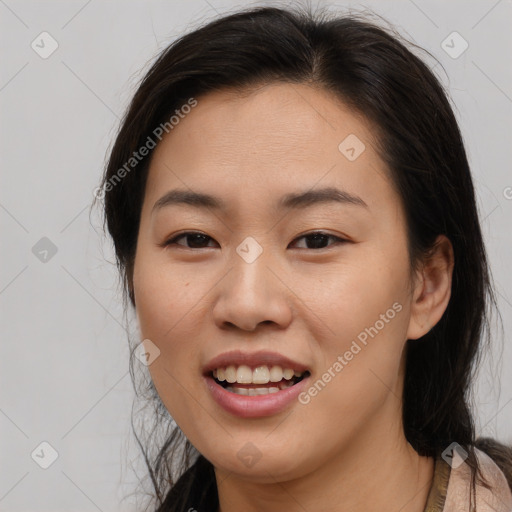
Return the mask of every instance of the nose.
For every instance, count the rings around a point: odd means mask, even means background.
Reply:
[[[223,329],[235,327],[247,331],[254,331],[259,324],[275,324],[281,328],[287,328],[292,318],[291,298],[293,295],[286,285],[276,265],[262,254],[255,261],[248,263],[236,253],[233,259],[233,264],[230,271],[218,284],[216,301],[213,310],[214,321],[219,328]]]

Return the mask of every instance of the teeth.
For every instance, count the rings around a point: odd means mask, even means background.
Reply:
[[[278,387],[252,388],[242,388],[233,386],[229,386],[224,389],[237,394],[249,396],[266,395],[272,393],[274,393],[292,386],[294,384],[291,382],[278,383]]]
[[[243,365],[242,365],[237,368],[236,373],[236,382],[241,383],[245,383],[250,384],[252,381],[252,373],[253,373],[250,367]]]
[[[288,380],[292,379],[294,375],[294,370],[292,369],[288,369],[288,368],[284,370],[283,373],[285,379]]]
[[[279,391],[279,387],[259,388],[244,388],[232,387],[230,386],[225,389],[234,393],[237,394],[249,396],[266,395],[266,394],[275,393]]]
[[[267,366],[258,366],[253,370],[252,375],[252,383],[257,384],[265,384],[269,382],[270,374],[270,372]]]
[[[226,380],[228,383],[232,383],[236,382],[237,374],[235,366],[231,365],[225,368],[225,376]]]
[[[281,367],[279,366],[273,366],[270,370],[269,374],[269,378],[271,382],[278,382],[284,378],[284,373]]]
[[[269,382],[280,382],[283,378],[290,381],[294,376],[298,377],[302,376],[304,372],[297,371],[289,368],[282,369],[282,367],[277,365],[270,367],[263,365],[256,367],[253,371],[248,365],[241,365],[237,367],[234,365],[230,365],[225,368],[218,368],[213,371],[213,377],[220,381],[227,381],[228,383],[261,384],[266,384]],[[258,389],[269,389],[267,388],[255,388]]]

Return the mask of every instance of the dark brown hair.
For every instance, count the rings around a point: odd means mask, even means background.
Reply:
[[[446,235],[453,244],[455,262],[450,300],[442,319],[420,340],[407,340],[406,370],[403,397],[403,422],[406,438],[420,455],[436,457],[454,441],[465,447],[473,474],[473,491],[479,469],[474,447],[479,447],[489,453],[511,481],[512,465],[506,447],[494,441],[477,442],[469,402],[470,384],[474,376],[483,341],[490,342],[489,315],[496,304],[475,201],[475,193],[461,134],[445,91],[427,65],[392,32],[358,15],[331,16],[320,13],[264,7],[224,16],[176,40],[161,53],[142,80],[127,111],[110,154],[103,179],[105,221],[112,238],[125,292],[135,308],[132,280],[137,236],[151,153],[114,184],[112,178],[168,117],[192,98],[198,99],[212,91],[230,89],[241,92],[254,86],[276,82],[307,83],[327,90],[372,123],[377,134],[379,154],[390,170],[405,209],[411,270],[417,268],[432,248],[439,233]],[[145,391],[155,406],[155,427],[148,436],[153,440],[145,445],[140,441],[161,511],[185,511],[190,505],[199,510],[215,510],[218,497],[212,464],[196,451],[167,413],[151,381],[147,381]],[[153,455],[149,448],[157,442],[153,436],[157,425],[163,426],[162,438]],[[177,483],[170,466],[177,464],[181,477]],[[180,459],[176,453],[184,442]]]

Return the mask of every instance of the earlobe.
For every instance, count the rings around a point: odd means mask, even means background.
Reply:
[[[434,248],[423,264],[421,271],[418,271],[418,278],[412,295],[410,319],[407,334],[407,339],[417,339],[428,333],[439,321],[447,308],[451,294],[451,287],[454,263],[453,248],[449,239],[443,235],[439,235],[436,240]]]

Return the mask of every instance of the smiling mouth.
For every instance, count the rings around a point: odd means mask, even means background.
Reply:
[[[230,383],[225,380],[224,381],[220,381],[213,376],[213,372],[210,372],[210,377],[220,386],[230,392],[237,394],[249,396],[257,396],[275,393],[293,386],[305,378],[309,377],[310,373],[309,371],[305,371],[301,376],[294,376],[288,380],[283,377],[281,381],[275,382],[269,382],[265,384],[260,384],[250,383],[252,384],[234,382]]]

